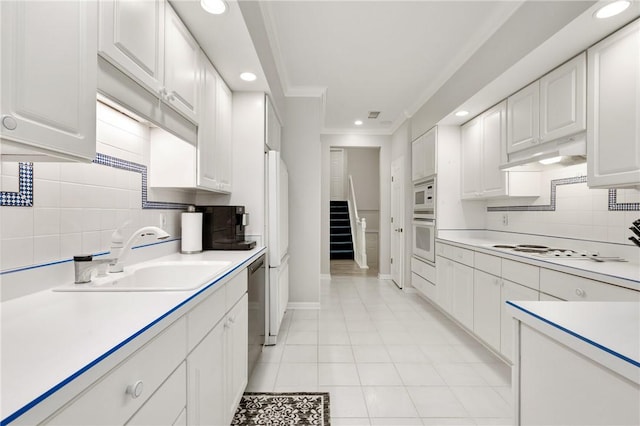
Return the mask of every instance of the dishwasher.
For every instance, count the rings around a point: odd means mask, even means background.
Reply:
[[[248,371],[249,378],[252,371],[260,356],[265,341],[266,321],[266,276],[265,255],[263,255],[248,266]]]

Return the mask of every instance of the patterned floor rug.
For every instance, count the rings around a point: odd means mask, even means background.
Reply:
[[[311,425],[330,426],[329,393],[317,392],[307,392],[305,393],[245,393],[242,398],[234,417],[231,425],[248,426],[258,425],[273,426],[298,425],[302,426]]]

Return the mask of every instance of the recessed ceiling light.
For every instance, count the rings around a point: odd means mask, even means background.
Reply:
[[[599,19],[605,19],[616,15],[622,12],[627,9],[630,5],[630,1],[626,0],[618,0],[609,3],[598,9],[594,14],[595,17]]]
[[[454,114],[458,117],[463,117],[468,115],[469,113],[469,112],[465,110],[461,110],[457,112]]]
[[[254,73],[248,72],[244,72],[240,74],[240,78],[245,81],[252,82],[250,81],[254,81],[258,78],[257,77]]]
[[[228,7],[225,1],[221,0],[200,0],[201,6],[206,12],[217,15],[223,14],[227,11]]]
[[[353,123],[358,126],[359,126],[363,124],[364,123],[360,120],[357,120]]]

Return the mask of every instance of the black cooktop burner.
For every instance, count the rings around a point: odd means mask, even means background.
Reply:
[[[517,248],[516,247],[511,245],[503,245],[497,244],[499,245],[493,245],[494,248],[513,249]]]
[[[549,249],[545,248],[535,248],[523,247],[519,246],[513,249],[513,250],[518,252],[529,253],[536,253],[540,254],[547,253]]]
[[[536,245],[524,244],[520,244],[522,245],[517,245],[517,248],[530,249],[543,249],[547,250],[550,249],[546,246]]]

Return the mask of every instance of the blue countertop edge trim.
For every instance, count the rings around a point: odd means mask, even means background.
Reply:
[[[232,273],[264,253],[267,248],[262,248],[261,250],[234,268],[228,271],[210,283],[206,285],[197,292],[138,331],[102,355],[56,385],[7,417],[0,422],[0,426],[8,425],[15,420],[56,392],[87,371],[142,334],[162,320],[213,286]]]
[[[510,301],[506,301],[506,304],[511,306],[531,316],[564,332],[604,351],[622,360],[635,366],[636,367],[640,368],[640,362],[634,360],[610,349],[589,339],[555,323],[522,307]]]

